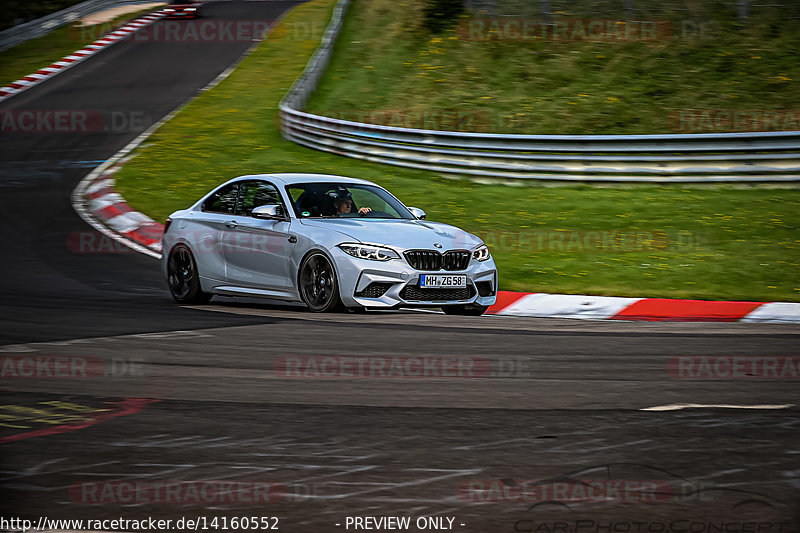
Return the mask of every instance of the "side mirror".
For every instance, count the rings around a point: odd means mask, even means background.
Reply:
[[[426,220],[427,217],[425,212],[421,209],[414,207],[408,207],[408,210],[418,219],[422,220]]]
[[[255,218],[261,219],[282,220],[286,220],[287,218],[283,212],[282,206],[277,204],[266,204],[257,207],[252,210],[251,215]]]

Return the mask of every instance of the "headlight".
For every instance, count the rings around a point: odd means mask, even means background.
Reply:
[[[196,8],[186,8],[185,11],[190,12],[196,11]]]
[[[343,251],[349,255],[362,259],[381,261],[387,261],[393,259],[399,259],[399,255],[394,250],[379,246],[351,243],[344,243],[337,246]]]
[[[473,252],[473,257],[478,261],[482,262],[487,260],[491,258],[490,252],[486,244],[482,245]]]
[[[167,12],[174,12],[175,10],[176,9],[169,8],[165,8],[164,11]]]

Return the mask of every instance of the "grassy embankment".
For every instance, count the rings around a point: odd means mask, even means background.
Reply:
[[[458,116],[466,121],[466,129],[496,132],[547,134],[634,134],[712,132],[763,129],[800,130],[800,64],[797,60],[800,38],[794,19],[780,16],[788,9],[756,11],[747,25],[737,23],[734,5],[720,6],[709,0],[694,2],[691,10],[676,13],[658,11],[628,24],[609,23],[623,16],[620,4],[609,4],[607,13],[598,15],[600,26],[592,26],[592,19],[564,14],[554,20],[559,25],[542,33],[537,10],[522,18],[463,16],[459,25],[434,35],[424,29],[421,0],[398,3],[391,0],[356,0],[349,12],[327,75],[309,104],[309,111],[336,116],[373,111],[398,111],[396,122],[401,126],[404,120],[427,112],[432,118],[425,126],[438,130],[437,117]],[[578,0],[573,7],[578,11],[587,3]],[[725,112],[739,112],[737,123]],[[764,113],[779,113],[764,121]],[[597,40],[581,40],[595,33]],[[445,117],[443,130],[451,128]]]

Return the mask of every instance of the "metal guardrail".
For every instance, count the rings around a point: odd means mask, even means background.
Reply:
[[[43,17],[0,31],[0,52],[29,40],[40,37],[59,27],[104,9],[114,7],[139,3],[131,0],[88,0]]]
[[[339,0],[320,45],[279,106],[281,130],[286,139],[308,147],[354,158],[435,172],[498,178],[589,181],[678,182],[757,182],[800,181],[800,131],[702,134],[624,135],[530,135],[459,132],[392,127],[330,118],[303,111],[310,95],[316,88],[330,60],[349,0]]]
[[[321,43],[308,62],[302,74],[294,83],[287,94],[280,103],[280,109],[304,109],[308,99],[317,86],[328,65],[333,52],[333,46],[342,26],[345,12],[351,0],[339,0],[334,8],[331,19],[324,33]]]

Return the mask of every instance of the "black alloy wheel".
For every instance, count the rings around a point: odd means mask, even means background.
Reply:
[[[314,252],[305,258],[300,268],[299,277],[299,287],[302,300],[312,312],[327,312],[341,309],[342,303],[339,295],[338,284],[335,271],[329,259],[320,252]]]

